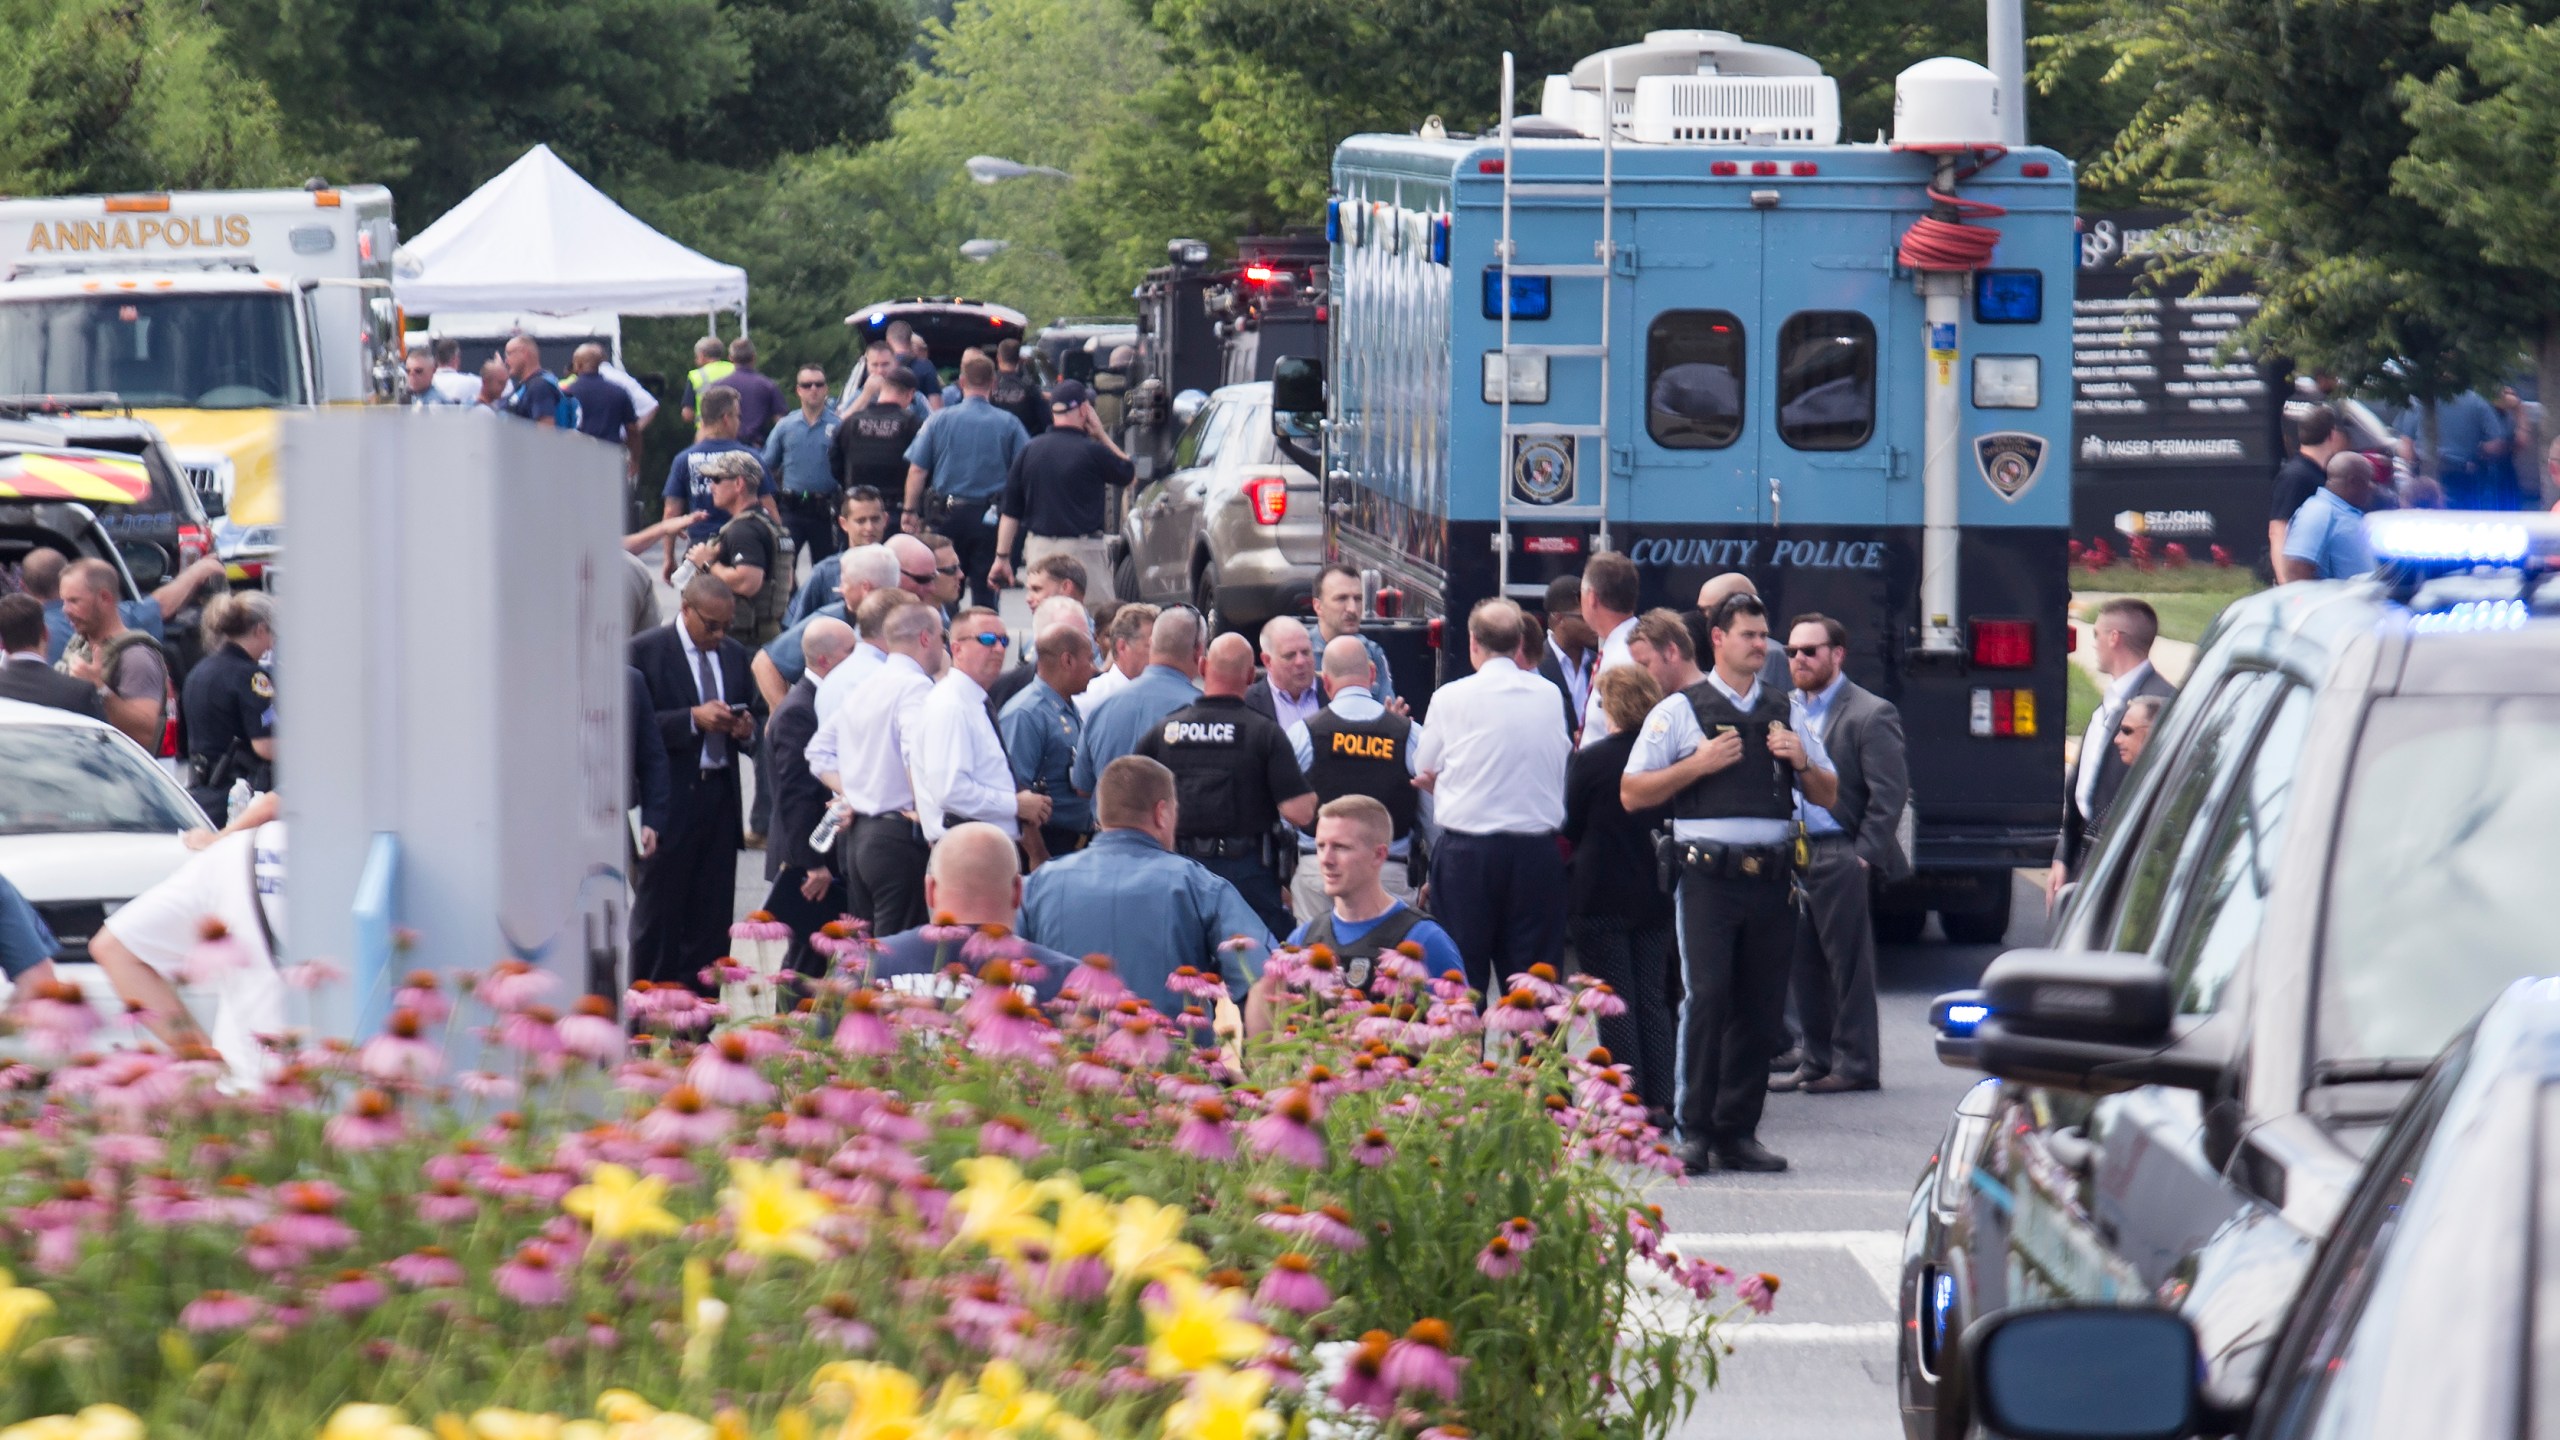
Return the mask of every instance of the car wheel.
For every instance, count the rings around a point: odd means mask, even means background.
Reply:
[[[1917,943],[1923,935],[1928,914],[1927,910],[1876,910],[1872,916],[1875,938],[1879,944],[1906,945]]]
[[[1124,553],[1114,564],[1112,578],[1116,594],[1122,603],[1134,603],[1140,601],[1138,574],[1133,555]]]
[[[1940,922],[1950,942],[1967,945],[1996,945],[2002,943],[2010,927],[2012,915],[2012,893],[2004,886],[1998,891],[1996,900],[1987,908],[1965,911],[1940,911]]]
[[[1212,639],[1225,632],[1226,627],[1217,606],[1217,578],[1214,566],[1204,565],[1194,576],[1192,603],[1204,618],[1205,639]]]

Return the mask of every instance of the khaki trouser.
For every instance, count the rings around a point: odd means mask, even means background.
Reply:
[[[1128,598],[1116,596],[1113,574],[1107,551],[1107,538],[1102,536],[1062,538],[1031,535],[1024,542],[1025,569],[1056,553],[1070,556],[1084,566],[1087,575],[1086,603],[1092,605]]]
[[[1302,922],[1307,922],[1328,911],[1330,903],[1323,890],[1321,873],[1314,852],[1301,851],[1298,867],[1291,881],[1290,899],[1293,910]],[[1413,899],[1406,860],[1390,858],[1383,865],[1380,879],[1390,895],[1409,904]]]

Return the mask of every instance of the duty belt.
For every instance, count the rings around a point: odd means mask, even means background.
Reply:
[[[1186,837],[1178,840],[1177,847],[1182,854],[1196,858],[1214,859],[1259,858],[1263,852],[1263,837]]]
[[[1791,877],[1797,865],[1796,847],[1787,843],[1748,845],[1726,842],[1681,840],[1662,834],[1656,838],[1657,857],[1667,880],[1686,874],[1745,880],[1779,880]]]

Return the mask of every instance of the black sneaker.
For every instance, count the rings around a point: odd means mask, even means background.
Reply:
[[[1721,1142],[1712,1148],[1712,1161],[1717,1168],[1749,1173],[1777,1173],[1789,1169],[1787,1160],[1771,1151],[1751,1137]]]
[[[1713,1167],[1713,1153],[1710,1146],[1703,1142],[1693,1142],[1681,1148],[1680,1154],[1685,1175],[1693,1177],[1708,1174]]]

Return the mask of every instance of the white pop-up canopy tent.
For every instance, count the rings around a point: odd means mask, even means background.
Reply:
[[[394,295],[409,313],[523,311],[552,315],[604,312],[625,315],[714,314],[734,309],[745,327],[748,279],[743,268],[711,259],[664,236],[622,208],[543,145],[537,145],[401,248],[394,264]]]

